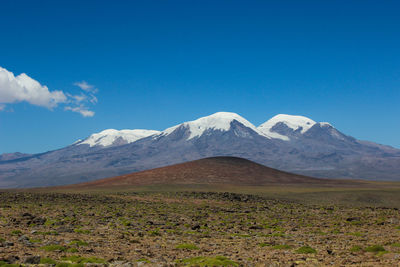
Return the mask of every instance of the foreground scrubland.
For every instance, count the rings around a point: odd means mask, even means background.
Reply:
[[[62,266],[102,265],[121,266],[308,266],[342,265],[367,266],[397,266],[400,261],[400,213],[397,207],[364,203],[357,205],[332,204],[328,201],[317,201],[301,202],[283,198],[272,198],[264,196],[232,193],[192,192],[139,192],[81,193],[1,192],[0,197],[0,265],[17,265],[42,264]]]

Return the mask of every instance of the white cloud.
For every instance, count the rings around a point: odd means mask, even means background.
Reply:
[[[68,106],[64,108],[64,110],[68,110],[74,112],[80,113],[83,117],[92,117],[96,114],[94,112],[89,110],[85,107],[84,106],[72,107]]]
[[[97,89],[92,85],[88,84],[86,81],[83,81],[79,82],[75,82],[74,85],[77,86],[83,90],[83,91],[93,93],[97,93]]]
[[[79,103],[87,101],[87,95],[82,94],[78,95],[72,95],[67,93],[67,95],[71,103],[72,102]]]
[[[98,101],[97,97],[95,95],[91,95],[90,98],[90,100],[89,100],[92,104],[96,104]]]
[[[42,85],[37,81],[31,78],[27,74],[23,73],[17,76],[5,69],[0,66],[0,103],[5,104],[21,102],[25,101],[29,103],[34,105],[41,106],[51,109],[55,107],[60,103],[63,103],[67,101],[66,95],[61,91],[49,91],[48,87]]]
[[[42,85],[37,81],[33,79],[24,73],[16,76],[11,72],[1,67],[0,68],[0,111],[4,111],[7,104],[22,102],[27,102],[31,104],[52,109],[61,104],[65,105],[64,110],[80,113],[84,117],[93,117],[95,113],[89,109],[88,105],[93,105],[97,103],[97,97],[94,95],[99,91],[93,86],[84,81],[73,83],[84,91],[79,94],[74,95],[57,90],[54,91],[50,91],[47,86]]]

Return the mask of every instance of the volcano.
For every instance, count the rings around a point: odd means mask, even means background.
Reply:
[[[260,186],[278,184],[308,184],[323,185],[347,183],[356,183],[355,181],[351,181],[332,179],[321,179],[304,176],[281,171],[262,165],[246,159],[235,157],[212,157],[188,162],[124,175],[120,176],[102,179],[90,182],[73,185],[67,187],[102,187],[125,186],[162,185],[173,185],[196,184],[211,185],[216,184],[246,186]]]

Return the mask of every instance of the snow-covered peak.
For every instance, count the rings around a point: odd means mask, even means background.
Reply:
[[[320,127],[333,127],[330,123],[326,122],[320,122],[318,123],[322,126]]]
[[[187,140],[197,137],[201,136],[204,132],[210,129],[214,130],[227,131],[231,128],[231,122],[235,120],[240,123],[256,132],[261,135],[263,135],[256,127],[244,118],[239,115],[235,113],[229,112],[218,112],[209,116],[203,117],[193,121],[185,122],[181,124],[171,127],[167,129],[162,132],[163,135],[167,135],[171,133],[176,129],[181,126],[189,128],[190,134]]]
[[[93,134],[86,139],[80,142],[74,142],[79,145],[83,144],[87,144],[91,147],[96,146],[101,146],[105,147],[113,145],[119,138],[121,141],[127,143],[131,143],[143,138],[160,133],[159,131],[138,129],[132,130],[122,130],[108,129],[102,131],[98,133]]]
[[[278,114],[258,127],[258,130],[270,137],[285,140],[290,140],[287,136],[272,131],[272,128],[279,123],[283,123],[294,131],[301,129],[299,132],[304,133],[310,129],[310,128],[316,124],[316,122],[306,117],[302,116],[291,115],[283,114]]]

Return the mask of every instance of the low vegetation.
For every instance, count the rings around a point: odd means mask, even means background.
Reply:
[[[247,194],[169,191],[165,192],[100,192],[88,194],[56,193],[27,193],[0,192],[0,267],[27,266],[33,262],[60,267],[78,267],[88,265],[112,265],[118,267],[126,263],[139,264],[176,266],[260,266],[264,264],[288,266],[294,265],[315,266],[361,266],[367,259],[369,266],[396,266],[400,252],[400,233],[399,228],[400,214],[397,208],[385,207],[373,207],[369,205],[343,205],[325,204],[318,201],[302,202],[283,199],[268,198],[258,195]]]

